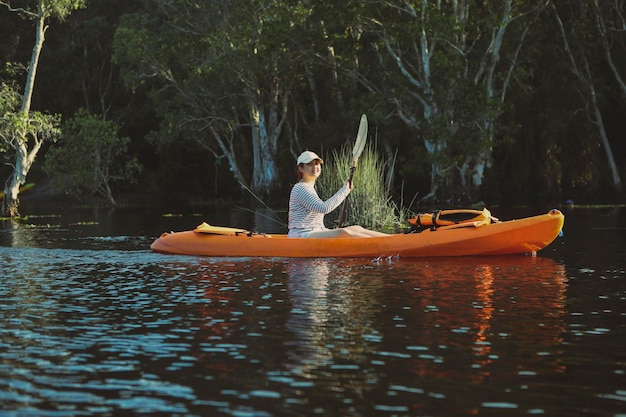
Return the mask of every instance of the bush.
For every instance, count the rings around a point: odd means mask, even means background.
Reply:
[[[62,128],[62,141],[48,151],[43,168],[51,177],[54,185],[71,195],[81,199],[95,194],[105,199],[109,204],[116,205],[112,190],[112,185],[117,182],[135,182],[136,176],[142,168],[135,158],[131,158],[126,154],[130,138],[118,136],[118,127],[115,123],[90,115],[84,110],[79,110]]]
[[[374,146],[368,144],[358,162],[353,180],[354,188],[346,200],[347,206],[343,226],[357,224],[367,228],[382,229],[396,228],[402,225],[402,220],[397,207],[391,199],[389,187],[385,181],[385,162],[381,161]],[[317,181],[318,193],[323,200],[329,198],[341,188],[349,176],[352,159],[352,152],[345,147],[324,157],[325,162],[323,174]],[[326,216],[327,226],[334,226],[338,224],[343,205],[332,213]]]

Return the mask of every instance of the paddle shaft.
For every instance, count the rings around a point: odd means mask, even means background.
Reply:
[[[339,221],[338,227],[340,228],[344,225],[343,224],[345,217],[347,206],[347,201],[348,197],[345,198],[343,205],[342,210]],[[348,181],[351,186],[354,175],[355,170],[356,172],[356,166],[352,166],[350,169],[350,175]]]

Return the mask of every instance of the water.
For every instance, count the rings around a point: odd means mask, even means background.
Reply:
[[[158,255],[147,250],[150,242],[163,231],[190,229],[205,220],[224,225],[232,224],[230,214],[217,222],[192,212],[164,218],[158,213],[88,210],[31,218],[25,223],[2,222],[0,235],[0,416],[156,415],[187,416],[509,416],[532,415],[561,416],[626,416],[626,260],[626,214],[624,209],[574,210],[566,214],[565,235],[535,257],[510,257],[382,260],[379,264],[370,259],[227,259]]]

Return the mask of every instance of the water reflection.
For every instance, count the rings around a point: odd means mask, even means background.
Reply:
[[[564,329],[566,277],[563,266],[549,259],[537,258],[502,257],[504,258],[451,260],[404,264],[398,267],[402,279],[399,291],[396,285],[390,285],[398,295],[400,308],[389,306],[386,314],[394,314],[393,320],[399,323],[391,333],[394,340],[400,341],[408,330],[418,336],[412,341],[420,343],[407,349],[418,353],[410,369],[415,375],[470,380],[477,383],[492,376],[492,364],[497,363],[500,369],[506,362],[512,379],[521,372],[536,374],[561,371],[561,364],[546,362],[546,357],[558,358],[558,349]],[[460,368],[459,360],[466,362]]]
[[[2,220],[0,222],[2,225],[0,236],[0,243],[2,246],[21,247],[38,247],[44,235],[40,232],[43,227],[37,227],[31,224],[27,224],[17,220]]]
[[[311,262],[296,261],[288,265],[288,287],[292,308],[285,327],[293,333],[293,339],[287,343],[291,349],[286,366],[300,374],[307,375],[313,369],[321,364],[332,362],[331,346],[329,346],[327,334],[330,329],[326,326],[330,321],[329,297],[330,291],[329,285],[330,265],[326,260],[318,260]]]
[[[564,370],[561,339],[564,328],[566,278],[561,264],[548,259],[525,257],[474,259],[402,260],[374,264],[369,260],[216,259],[160,256],[149,252],[100,251],[24,248],[0,248],[0,271],[4,279],[0,295],[0,398],[9,409],[57,410],[57,416],[97,410],[108,414],[122,411],[176,413],[191,415],[243,414],[262,415],[347,415],[474,414],[492,398],[479,387],[498,385],[508,387],[507,401],[520,405],[531,403],[527,387]]]
[[[473,414],[480,408],[474,387],[495,381],[504,384],[532,383],[533,379],[558,374],[564,371],[560,345],[564,329],[566,278],[562,265],[549,259],[512,257],[508,258],[401,261],[379,265],[361,260],[288,260],[209,263],[200,275],[206,288],[204,296],[212,301],[201,308],[206,322],[201,343],[204,354],[200,360],[221,388],[214,395],[228,398],[229,407],[259,407],[252,399],[257,395],[265,398],[265,407],[285,407],[306,414],[313,403],[318,413],[413,412],[417,410],[442,410]],[[264,385],[234,383],[232,376],[250,374],[265,374]],[[510,399],[525,403],[522,395]],[[455,397],[454,405],[445,399]]]
[[[288,359],[285,365],[294,373],[309,378],[320,378],[320,368],[328,372],[339,371],[350,374],[350,381],[353,389],[363,389],[365,385],[373,383],[361,367],[365,358],[372,353],[373,347],[368,340],[379,337],[379,330],[376,325],[375,316],[381,311],[377,298],[383,286],[382,276],[377,276],[362,280],[359,276],[363,271],[363,263],[339,262],[319,259],[313,261],[295,260],[287,266],[289,295],[292,306],[286,325],[286,330],[290,332]]]

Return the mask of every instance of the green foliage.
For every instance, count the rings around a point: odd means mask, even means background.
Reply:
[[[227,161],[233,175],[238,182],[249,185],[255,192],[267,196],[280,187],[277,166],[278,144],[288,119],[291,92],[303,72],[299,63],[303,58],[301,45],[294,42],[299,38],[301,23],[307,11],[296,2],[282,2],[267,0],[234,0],[227,2],[184,3],[165,1],[146,2],[151,8],[124,17],[116,32],[114,44],[115,60],[121,66],[124,79],[133,88],[149,89],[158,116],[162,118],[161,132],[150,137],[162,139],[165,145],[176,140],[197,142],[205,149],[211,159]]]
[[[15,110],[19,108],[21,98],[15,89],[13,85],[6,83],[1,83],[0,88],[0,153],[4,153],[8,151],[12,144],[12,139],[14,130],[14,124]]]
[[[64,20],[72,11],[77,10],[83,8],[86,4],[86,0],[39,0],[46,4],[51,16],[58,18],[60,20]]]
[[[129,137],[118,137],[118,127],[113,123],[88,114],[83,110],[79,110],[63,127],[63,141],[57,146],[50,149],[47,154],[44,166],[44,170],[50,175],[55,185],[71,195],[81,198],[89,195],[97,194],[107,199],[110,203],[115,204],[111,190],[111,184],[122,182],[135,182],[137,174],[143,169],[136,159],[128,156]]]
[[[543,201],[554,196],[602,189],[607,174],[597,132],[587,116],[552,16],[542,0],[515,0],[497,61],[488,56],[495,31],[499,28],[505,2],[405,1],[400,2],[345,0],[340,2],[284,0],[179,1],[171,0],[112,1],[95,2],[48,31],[33,106],[55,110],[69,115],[82,106],[124,124],[124,136],[131,136],[148,170],[152,187],[140,186],[158,193],[184,181],[192,191],[179,187],[180,197],[210,191],[224,198],[236,196],[235,185],[256,178],[252,166],[266,157],[253,151],[250,99],[266,113],[265,123],[285,118],[274,165],[280,170],[280,183],[286,186],[291,175],[294,153],[302,148],[336,149],[353,135],[350,121],[365,112],[379,132],[378,145],[388,155],[397,151],[396,187],[423,197],[434,184],[449,190],[442,192],[440,202],[472,178],[475,157],[484,158],[491,196],[480,190],[480,197],[489,203]],[[612,145],[623,174],[626,151],[621,119],[625,107],[602,46],[606,42],[619,73],[626,67],[626,32],[615,30],[623,22],[624,11],[610,2],[551,2],[559,9],[576,56],[587,57]],[[0,16],[1,57],[22,64],[0,74],[1,80],[23,79],[33,43],[32,21],[12,18],[3,5]],[[21,99],[17,89],[0,97],[0,116]],[[414,79],[404,76],[387,50],[386,39]],[[270,116],[269,105],[279,97],[290,97],[284,108]],[[5,136],[26,121],[5,117]],[[76,1],[45,0],[40,3],[54,7],[80,5]],[[11,3],[35,14],[38,0]],[[597,8],[601,8],[606,39],[599,38]],[[356,172],[357,193],[363,169],[361,161]],[[493,61],[497,63],[491,79],[485,70]],[[347,166],[338,171],[337,178],[345,178],[349,171]],[[430,64],[428,78],[422,71],[425,58]],[[115,30],[115,57],[111,57],[113,31]],[[330,162],[321,181],[330,178]],[[483,88],[492,78],[493,92]],[[124,92],[119,80],[123,78],[129,88]],[[428,112],[421,111],[424,101],[430,105]],[[424,51],[419,43],[425,33]],[[147,136],[158,140],[142,142]]]
[[[407,1],[400,4],[384,1],[368,29],[379,32],[374,42],[379,46],[380,72],[385,74],[378,83],[380,91],[388,92],[388,101],[400,117],[415,134],[414,138],[422,140],[430,164],[431,188],[428,196],[440,200],[448,200],[451,194],[463,194],[474,198],[478,198],[477,187],[481,186],[484,167],[490,164],[491,150],[496,142],[500,116],[504,108],[503,101],[504,93],[515,83],[522,81],[517,76],[517,55],[524,31],[538,8],[535,1],[516,1],[508,8],[509,3],[466,2],[462,6],[452,1],[430,2]]]
[[[0,114],[4,114],[8,112],[12,112],[18,109],[21,101],[21,97],[18,93],[14,84],[8,83],[2,83],[0,86]]]
[[[19,107],[21,103],[21,95],[18,93],[14,84],[6,83],[0,84],[0,153],[9,153],[15,150],[15,147],[26,142],[31,138],[36,138],[37,141],[56,141],[60,133],[59,125],[61,116],[45,114],[40,112],[31,112],[27,115],[20,111]]]
[[[52,17],[56,18],[62,21],[75,10],[79,9],[85,6],[87,0],[38,0],[35,2],[29,2],[32,4],[27,4],[24,6],[21,5],[15,10],[31,16],[39,15],[45,19]]]
[[[353,181],[355,187],[346,200],[348,205],[344,225],[356,224],[370,228],[395,228],[401,226],[401,220],[396,206],[391,199],[390,190],[384,177],[385,162],[381,161],[375,147],[368,144],[358,161]],[[316,182],[321,199],[328,199],[341,188],[349,176],[352,158],[351,150],[344,147],[340,152],[335,151],[324,158],[323,174]],[[337,224],[342,208],[341,206],[326,217],[330,221]]]

